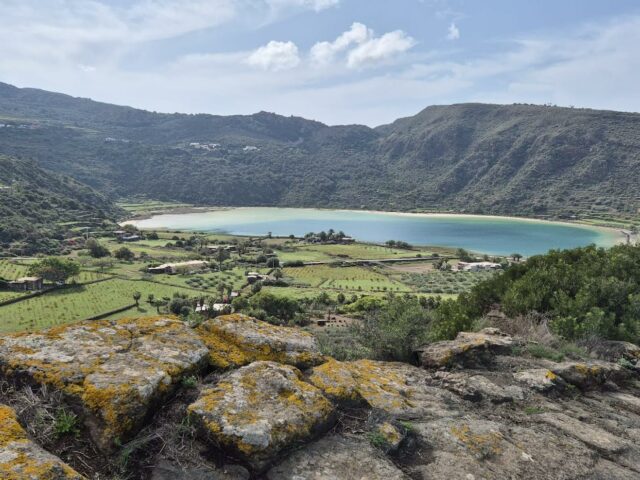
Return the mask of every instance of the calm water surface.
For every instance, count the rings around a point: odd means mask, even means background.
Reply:
[[[337,231],[341,230],[361,241],[382,242],[392,239],[405,241],[415,245],[426,245],[460,247],[473,251],[495,254],[508,254],[516,252],[526,255],[543,253],[552,248],[569,248],[593,243],[603,246],[613,245],[618,238],[616,234],[606,230],[583,226],[505,218],[456,215],[446,216],[432,216],[355,211],[258,207],[245,207],[206,212],[158,215],[147,219],[130,222],[143,229],[162,229],[226,233],[241,235],[264,235],[271,231],[274,236],[294,235],[299,236],[312,231],[316,232],[332,228]]]

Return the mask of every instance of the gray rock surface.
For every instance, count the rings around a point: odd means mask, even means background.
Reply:
[[[460,332],[454,340],[437,342],[416,349],[415,354],[420,364],[425,367],[432,368],[459,366],[473,366],[487,363],[492,360],[493,355],[508,353],[515,343],[511,337],[494,328],[486,328],[478,332]]]
[[[370,445],[366,439],[333,435],[329,435],[319,440],[294,453],[279,465],[271,469],[267,474],[268,480],[407,480],[410,479],[383,454]]]
[[[294,367],[273,362],[258,361],[228,374],[213,387],[203,390],[198,400],[189,407],[189,412],[212,444],[222,446],[244,460],[256,471],[262,470],[276,459],[282,451],[293,446],[298,442],[308,441],[333,425],[335,408],[322,394],[320,390],[301,379],[301,373]]]

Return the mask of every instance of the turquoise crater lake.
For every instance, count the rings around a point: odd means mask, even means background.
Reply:
[[[545,252],[553,248],[570,248],[594,243],[601,246],[612,246],[619,238],[615,231],[588,226],[503,217],[463,215],[437,215],[339,210],[257,207],[241,207],[190,213],[160,214],[149,218],[129,221],[141,229],[160,229],[226,233],[238,235],[264,235],[270,232],[275,236],[297,235],[301,236],[308,232],[316,232],[332,228],[337,231],[341,230],[361,241],[382,242],[392,239],[405,241],[417,245],[460,247],[473,251],[494,254],[508,254],[516,252],[527,256]]]

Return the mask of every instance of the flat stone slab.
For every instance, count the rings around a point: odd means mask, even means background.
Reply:
[[[18,422],[15,413],[11,408],[0,404],[0,479],[9,480],[87,480],[59,459],[32,442]]]
[[[8,378],[51,386],[62,391],[83,409],[81,415],[95,442],[106,451],[112,448],[115,441],[125,441],[139,429],[152,406],[166,395],[184,375],[198,370],[207,364],[208,349],[194,331],[178,320],[157,317],[130,320],[86,322],[42,331],[37,333],[6,335],[0,338],[0,373]]]
[[[565,381],[550,369],[542,368],[533,368],[514,373],[513,376],[515,380],[528,387],[539,392],[547,392],[558,387],[566,385]]]
[[[602,386],[607,382],[620,383],[624,383],[631,375],[629,371],[617,364],[608,362],[595,361],[589,362],[564,362],[552,367],[551,369],[553,373],[564,380],[568,383],[581,389],[586,390]]]
[[[460,332],[454,340],[437,342],[423,346],[415,350],[416,358],[424,368],[436,368],[456,366],[470,366],[488,363],[493,355],[511,352],[514,341],[511,337],[494,328],[486,328],[478,332]]]
[[[319,389],[302,380],[300,371],[296,367],[265,361],[258,361],[227,374],[214,387],[203,390],[197,401],[189,406],[188,411],[205,436],[213,445],[222,447],[243,460],[256,472],[264,470],[288,448],[311,439],[317,434],[329,429],[335,421],[333,404],[323,396]]]
[[[258,360],[272,361],[293,365],[299,368],[306,368],[322,363],[324,358],[320,351],[316,338],[311,334],[298,328],[275,326],[248,316],[240,314],[233,314],[220,316],[206,321],[198,328],[199,334],[210,350],[210,361],[213,366],[224,369],[242,366]]]
[[[378,450],[373,447],[366,440],[334,435],[330,435],[294,453],[279,465],[271,469],[267,474],[268,480],[381,480],[405,480],[409,478]]]
[[[447,391],[426,385],[427,371],[404,363],[363,360],[348,362],[331,361],[312,369],[308,380],[323,391],[325,395],[341,404],[365,404],[399,418],[411,418],[421,415],[436,415],[449,414],[449,407],[455,403]]]
[[[596,426],[582,422],[562,413],[544,413],[536,416],[537,420],[545,423],[562,431],[566,434],[576,438],[590,447],[607,454],[616,454],[621,452],[628,447],[627,442]]]
[[[493,382],[484,376],[480,375],[470,375],[466,373],[459,372],[439,371],[434,373],[432,380],[434,385],[441,386],[467,400],[474,401],[488,400],[494,403],[500,403],[515,401],[524,399],[524,392],[519,386],[513,385],[501,386]]]

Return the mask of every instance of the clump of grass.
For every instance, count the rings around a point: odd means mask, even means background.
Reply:
[[[379,449],[384,450],[388,449],[389,446],[387,441],[383,434],[379,432],[370,432],[367,436],[372,446]]]
[[[533,406],[529,406],[524,408],[524,413],[527,415],[533,415],[540,414],[545,412],[545,409],[538,407]]]
[[[73,413],[63,409],[60,409],[56,415],[54,421],[53,428],[56,436],[61,437],[67,435],[79,435],[78,417]]]
[[[561,362],[565,357],[564,353],[558,351],[552,348],[543,345],[535,344],[531,344],[527,346],[526,350],[528,354],[535,358],[541,358],[551,360],[555,362]]]
[[[196,388],[198,381],[197,377],[193,375],[189,376],[187,376],[182,378],[181,382],[183,387],[186,388]]]

